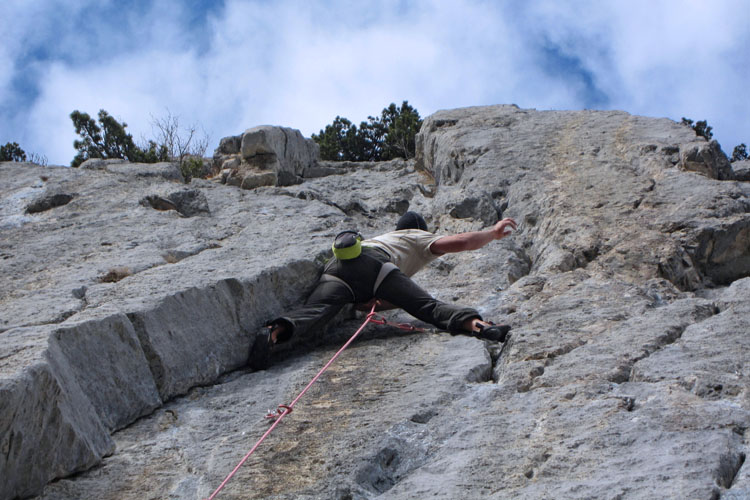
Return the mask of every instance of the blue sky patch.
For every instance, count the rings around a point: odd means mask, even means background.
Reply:
[[[520,4],[500,4],[483,0],[426,3],[398,0],[364,4],[318,0],[108,0],[0,0],[0,29],[13,33],[0,46],[0,144],[16,141],[27,151],[47,156],[51,164],[68,164],[74,153],[70,112],[75,109],[95,113],[102,108],[129,124],[134,137],[151,132],[150,121],[168,109],[184,123],[199,124],[212,138],[208,154],[221,138],[264,123],[299,128],[307,136],[320,130],[338,115],[357,121],[376,114],[389,103],[407,100],[425,117],[440,109],[466,106],[516,103],[525,107],[565,109],[617,109],[648,116],[707,120],[726,153],[741,142],[750,143],[750,103],[745,96],[750,55],[750,31],[738,13],[747,9],[742,0],[718,0],[707,10],[702,4],[666,0],[657,6],[676,15],[654,17],[652,2],[605,2],[582,0],[568,4],[539,0],[528,0]],[[710,33],[698,45],[683,33]],[[696,68],[711,77],[696,78]]]

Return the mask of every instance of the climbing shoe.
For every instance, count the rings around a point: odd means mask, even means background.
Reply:
[[[473,332],[473,335],[481,339],[499,342],[505,342],[508,334],[511,328],[509,325],[497,325],[491,324],[488,326],[480,324],[479,326],[480,330],[477,332]]]
[[[270,364],[270,357],[272,345],[271,334],[271,328],[264,327],[259,330],[251,347],[248,360],[248,367],[255,371],[267,369]]]

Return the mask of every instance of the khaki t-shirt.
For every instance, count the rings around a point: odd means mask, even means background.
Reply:
[[[380,248],[386,251],[391,257],[392,262],[405,274],[410,277],[439,256],[432,253],[430,249],[431,244],[443,237],[429,232],[417,229],[408,229],[391,232],[363,241],[361,245]]]

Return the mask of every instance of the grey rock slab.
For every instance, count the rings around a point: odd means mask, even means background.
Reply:
[[[742,301],[736,302],[706,320],[690,324],[676,341],[648,357],[638,361],[633,368],[633,380],[653,382],[668,381],[681,386],[698,396],[711,400],[722,400],[750,411],[750,382],[746,357],[740,354],[750,349],[750,337],[746,328],[746,319],[750,313],[749,293]]]
[[[98,418],[89,400],[77,384],[65,360],[55,354],[39,353],[33,357],[26,351],[23,368],[10,374],[4,369],[0,378],[0,463],[0,495],[4,498],[28,497],[38,492],[43,485],[57,477],[88,469],[98,464],[104,456],[114,452],[114,444],[109,433]]]
[[[473,387],[477,370],[488,372],[490,360],[482,342],[470,338],[430,334],[405,334],[359,341],[342,354],[227,485],[218,498],[334,498],[338,488],[370,495],[421,465],[431,450],[431,421]],[[216,386],[196,389],[115,436],[118,453],[104,460],[101,467],[72,479],[50,484],[39,498],[140,498],[144,495],[165,498],[205,498],[216,488],[271,424],[264,417],[268,409],[290,402],[339,347],[327,347],[285,361],[263,372],[233,374]],[[398,456],[399,468],[378,465],[392,448]],[[358,324],[349,321],[343,328],[352,333]]]
[[[163,213],[139,205],[141,193],[166,184],[176,191],[182,189],[179,184],[88,170],[31,167],[15,168],[9,166],[0,170],[16,195],[28,189],[69,193],[73,195],[72,201],[63,206],[32,215],[22,224],[5,230],[2,242],[4,280],[2,286],[3,315],[0,319],[0,328],[58,322],[81,310],[84,304],[73,292],[95,284],[113,268],[121,268],[126,276],[145,269],[165,263],[162,253],[169,246],[178,246],[181,239],[196,240],[195,236],[163,227],[175,212]],[[24,206],[14,207],[10,217],[23,212]],[[143,224],[153,224],[154,232],[143,232]],[[33,295],[37,307],[23,306]],[[37,300],[47,295],[48,300]]]
[[[720,405],[706,405],[687,394],[669,395],[657,388],[605,386],[578,386],[574,395],[563,396],[543,390],[512,394],[484,391],[474,411],[468,411],[457,432],[441,445],[430,461],[397,484],[388,493],[388,498],[434,497],[439,498],[654,498],[707,498],[720,492],[718,484],[726,478],[725,457],[729,452],[736,452],[740,437],[730,428],[741,416],[723,414]],[[628,406],[631,395],[643,401],[634,408]],[[680,414],[673,413],[675,407],[682,408]],[[710,419],[706,407],[711,406]]]
[[[542,361],[541,373],[530,381],[535,386],[551,386],[560,387],[570,383],[603,378],[614,383],[622,383],[631,380],[633,367],[642,360],[678,341],[687,328],[700,324],[714,314],[715,305],[707,301],[692,299],[685,299],[660,308],[651,308],[642,313],[613,321],[605,316],[599,318],[584,316],[585,328],[576,328],[574,338],[570,338],[566,325],[561,325],[556,349],[551,349],[548,340],[540,351],[532,355],[530,359]],[[517,335],[518,342],[526,339],[521,335]],[[561,359],[555,359],[562,354]]]
[[[101,320],[91,320],[54,329],[49,338],[49,348],[60,361],[65,363],[81,390],[91,402],[102,424],[110,431],[120,428],[161,406],[162,400],[133,325],[125,315],[114,315]]]

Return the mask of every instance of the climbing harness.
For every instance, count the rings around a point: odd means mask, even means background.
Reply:
[[[292,412],[295,405],[301,398],[332,364],[338,357],[355,339],[363,330],[368,323],[394,326],[400,329],[410,331],[418,331],[422,332],[427,330],[407,323],[400,323],[396,324],[386,321],[384,317],[375,315],[375,310],[378,304],[376,301],[363,323],[359,328],[350,338],[333,356],[321,369],[289,405],[280,404],[275,411],[269,411],[265,418],[270,419],[274,419],[274,422],[237,465],[227,476],[214,492],[205,500],[214,500],[218,494],[267,437],[281,421],[284,417]]]

